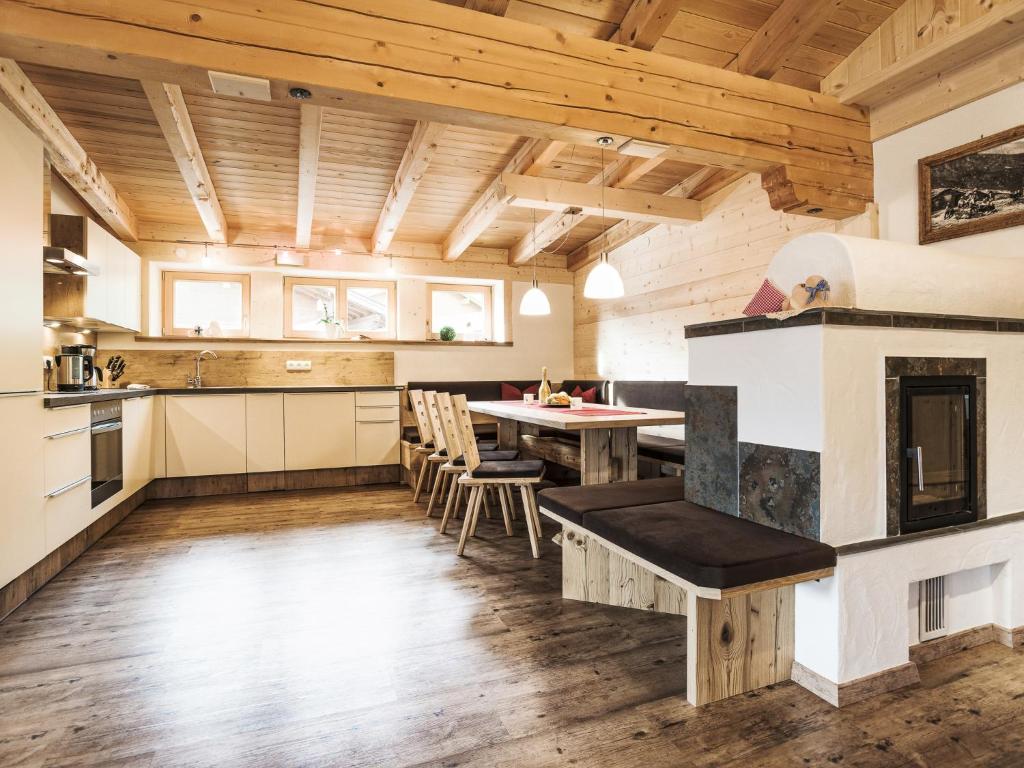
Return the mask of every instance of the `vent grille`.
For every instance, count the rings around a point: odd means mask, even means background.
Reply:
[[[946,586],[946,576],[939,576],[924,580],[919,583],[919,640],[924,641],[948,635],[948,592]]]

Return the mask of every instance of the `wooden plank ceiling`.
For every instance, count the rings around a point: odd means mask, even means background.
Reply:
[[[128,204],[138,221],[141,238],[211,240],[139,81],[24,64],[25,73]],[[185,90],[184,101],[229,231],[228,242],[258,241],[287,246],[295,245],[299,184],[300,107],[298,102],[262,102]],[[416,125],[415,121],[325,107],[322,116],[310,245],[315,248],[334,248],[355,240],[370,243]],[[392,240],[395,244],[442,243],[525,142],[520,136],[452,125],[441,131]],[[661,3],[675,14],[654,45],[654,51],[718,67],[738,68],[737,57],[784,2],[780,0],[676,0]],[[889,16],[902,0],[817,0],[815,27],[769,71],[772,79],[811,90]],[[632,4],[629,0],[512,0],[475,5],[479,9],[566,32],[604,39],[613,38]],[[507,206],[473,243],[477,246],[511,249],[552,212]],[[601,152],[597,146],[565,145],[539,176],[591,184],[602,173]],[[701,171],[701,166],[666,160],[627,184],[630,190],[663,194]],[[566,255],[578,252],[618,220],[583,217],[544,250]],[[698,175],[689,196],[702,200],[733,178],[725,173]],[[606,167],[637,160],[605,152]],[[475,7],[462,0],[445,0],[448,4]],[[812,7],[816,0],[787,0]]]

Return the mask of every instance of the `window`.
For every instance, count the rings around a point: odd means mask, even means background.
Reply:
[[[449,326],[455,329],[457,340],[492,340],[492,286],[481,285],[430,284],[428,288],[429,328],[431,337],[438,338],[442,327]]]
[[[190,336],[198,326],[205,335],[216,335],[226,337],[249,336],[250,280],[247,274],[226,274],[179,272],[163,272],[163,335],[168,336]]]
[[[335,333],[347,338],[359,334],[372,338],[394,338],[396,334],[395,309],[395,284],[388,282],[324,279],[299,277],[286,277],[284,283],[285,296],[284,305],[284,333],[286,337],[305,338],[335,337]]]

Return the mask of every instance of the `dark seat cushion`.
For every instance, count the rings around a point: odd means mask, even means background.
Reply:
[[[472,472],[472,476],[479,479],[496,478],[508,478],[531,477],[539,476],[544,471],[544,462],[540,460],[520,460],[516,461],[484,461]]]
[[[519,451],[508,450],[506,451],[480,451],[479,456],[482,462],[500,462],[515,461],[519,459]],[[465,466],[465,458],[461,456],[452,462],[458,466]]]
[[[678,380],[670,381],[641,381],[615,380],[612,385],[611,390],[612,404],[617,406],[647,408],[664,410],[685,411],[684,402],[684,391],[686,382]]]
[[[724,589],[752,584],[834,566],[836,562],[835,550],[827,545],[684,501],[673,501],[659,504],[600,510],[584,514],[583,526],[595,534],[676,575],[699,586]]]
[[[640,506],[684,499],[683,479],[678,477],[667,477],[655,479],[628,481],[609,484],[555,488],[543,491],[538,496],[538,505],[571,522],[581,525],[585,515],[595,511],[628,506]]]
[[[685,441],[661,436],[642,434],[638,434],[637,441],[638,454],[643,457],[680,464],[685,464]]]
[[[498,450],[498,445],[497,441],[489,440],[482,440],[478,439],[476,444],[478,451],[483,452],[495,451]]]

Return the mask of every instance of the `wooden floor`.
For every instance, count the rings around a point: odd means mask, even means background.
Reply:
[[[838,711],[792,683],[694,710],[683,699],[685,619],[561,601],[558,549],[548,540],[542,561],[532,561],[521,520],[515,539],[504,538],[500,524],[483,522],[463,561],[455,557],[453,537],[438,535],[403,489],[286,493],[147,503],[0,625],[0,766],[506,766],[695,767],[702,766],[1024,766],[1024,652],[990,645],[924,666],[920,689],[885,696]]]

